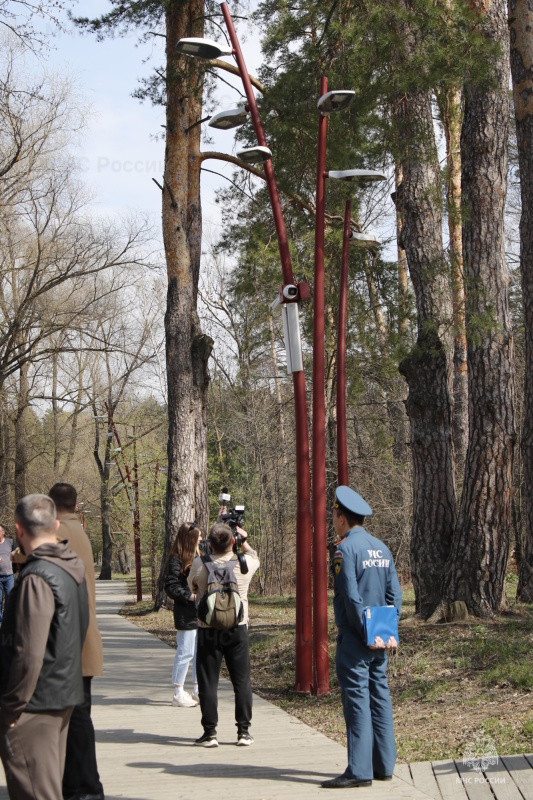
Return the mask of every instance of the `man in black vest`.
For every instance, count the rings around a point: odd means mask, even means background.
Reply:
[[[81,662],[81,652],[88,624],[89,614],[84,565],[65,541],[57,541],[56,510],[53,501],[45,495],[28,495],[19,502],[15,510],[15,526],[18,543],[27,558],[15,587],[11,592],[0,631],[0,754],[5,770],[9,797],[18,800],[58,800],[62,795],[62,782],[68,726],[73,707],[83,702],[84,695]]]

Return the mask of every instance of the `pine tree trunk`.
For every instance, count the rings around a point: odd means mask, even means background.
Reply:
[[[525,602],[533,602],[533,35],[533,6],[526,0],[510,0],[509,7],[511,42],[511,64],[521,190],[520,259],[525,330],[525,375],[524,398],[524,423],[522,445],[524,484],[524,503],[525,539],[521,562],[517,598]]]
[[[406,343],[409,327],[408,277],[408,268],[406,254],[404,249],[400,244],[402,237],[403,219],[401,206],[397,202],[396,207],[397,249],[398,277],[398,334],[402,343]],[[400,191],[403,184],[403,175],[401,166],[397,163],[395,167],[395,189],[396,195]]]
[[[452,293],[454,334],[453,377],[453,435],[456,470],[456,481],[458,485],[462,480],[468,440],[468,386],[467,347],[465,317],[465,295],[462,244],[461,203],[461,170],[460,141],[462,122],[462,104],[461,91],[453,88],[437,94],[445,133],[447,170],[446,189]]]
[[[400,159],[403,181],[396,195],[396,204],[402,219],[401,245],[405,251],[416,298],[418,333],[417,344],[400,365],[400,371],[406,379],[409,387],[406,409],[410,420],[413,464],[413,523],[411,539],[411,567],[417,610],[424,617],[428,615],[440,595],[442,573],[449,551],[456,512],[452,435],[451,372],[451,343],[450,338],[451,302],[448,272],[442,242],[442,221],[439,162],[434,139],[430,92],[412,92],[398,100],[395,110],[395,119],[398,131],[397,139],[404,148]]]
[[[396,204],[396,213],[398,290],[398,313],[397,332],[401,346],[407,346],[407,339],[409,331],[408,268],[405,250],[400,245],[402,238],[403,219],[400,205]],[[400,376],[395,382],[393,399],[388,402],[388,411],[393,437],[393,453],[395,460],[402,462],[408,457],[407,441],[408,437],[408,420],[405,407],[407,396],[407,387]],[[396,194],[400,191],[403,184],[402,167],[396,162],[395,169],[395,190]],[[405,500],[402,496],[398,501],[403,505]]]
[[[162,201],[163,234],[166,257],[168,281],[167,308],[165,319],[169,425],[166,512],[166,528],[162,566],[181,522],[197,520],[204,531],[208,524],[206,394],[208,383],[207,365],[213,342],[201,332],[196,306],[201,247],[200,169],[200,125],[195,125],[201,118],[201,102],[203,79],[203,68],[200,60],[181,57],[176,54],[176,41],[185,36],[202,36],[204,27],[203,2],[196,0],[186,4],[176,0],[169,0],[166,10],[167,100],[165,167]],[[161,570],[156,599],[156,609],[162,604],[164,576]]]
[[[506,7],[503,0],[492,0],[484,5],[484,32],[487,39],[500,43],[501,56],[493,60],[492,82],[485,86],[466,83],[464,120],[461,141],[463,207],[463,256],[467,290],[466,315],[468,343],[469,409],[469,441],[462,498],[445,584],[444,599],[450,605],[457,601],[464,603],[470,612],[479,616],[489,616],[499,611],[505,603],[505,580],[511,524],[513,455],[515,438],[513,345],[508,306],[508,278],[504,248],[504,209],[507,187],[507,162],[509,99],[508,37]]]

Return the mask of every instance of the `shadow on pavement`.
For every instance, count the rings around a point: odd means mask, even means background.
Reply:
[[[173,744],[177,746],[192,746],[194,737],[167,736],[136,731],[132,729],[121,728],[119,729],[100,729],[96,731],[96,739],[98,743],[119,744],[128,744],[132,743],[144,744],[169,745]]]
[[[249,779],[280,781],[289,781],[315,785],[333,775],[322,773],[296,770],[289,768],[278,768],[239,763],[235,764],[205,763],[182,765],[163,763],[155,762],[131,762],[127,766],[138,769],[151,769],[162,770],[168,774],[191,778],[198,777],[203,778],[211,776],[226,780]]]

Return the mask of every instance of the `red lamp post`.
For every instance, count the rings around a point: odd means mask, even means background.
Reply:
[[[327,117],[319,111],[317,161],[315,238],[313,345],[313,392],[312,465],[313,551],[313,692],[317,695],[329,692],[328,622],[327,617],[327,563],[326,559],[327,535],[326,478],[325,435],[325,403],[324,306],[325,302],[324,291],[325,187]],[[324,76],[320,84],[320,97],[326,94],[328,81]]]
[[[355,92],[343,90],[328,92],[328,80],[322,76],[320,86],[318,131],[316,197],[314,288],[313,360],[313,416],[312,449],[313,565],[313,690],[317,696],[329,692],[328,622],[327,611],[327,521],[326,488],[325,423],[324,309],[325,304],[324,291],[325,193],[325,181],[327,177],[338,177],[341,173],[327,173],[326,167],[327,115],[347,108],[353,100]]]
[[[296,663],[295,690],[302,693],[308,693],[312,685],[311,551],[311,521],[308,422],[305,380],[305,372],[301,370],[292,373],[295,405],[297,507],[296,509],[297,543],[296,584]],[[294,279],[286,230],[271,157],[263,163],[278,242],[284,284],[294,284]],[[245,92],[259,147],[267,147],[266,140],[252,86],[228,6],[224,1],[221,7]]]

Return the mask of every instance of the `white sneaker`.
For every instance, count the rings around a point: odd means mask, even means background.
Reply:
[[[197,706],[198,702],[185,691],[183,691],[178,694],[174,694],[172,701],[172,706],[185,707],[192,707]]]
[[[193,691],[192,695],[192,699],[198,703],[199,703],[199,695],[198,691]]]

